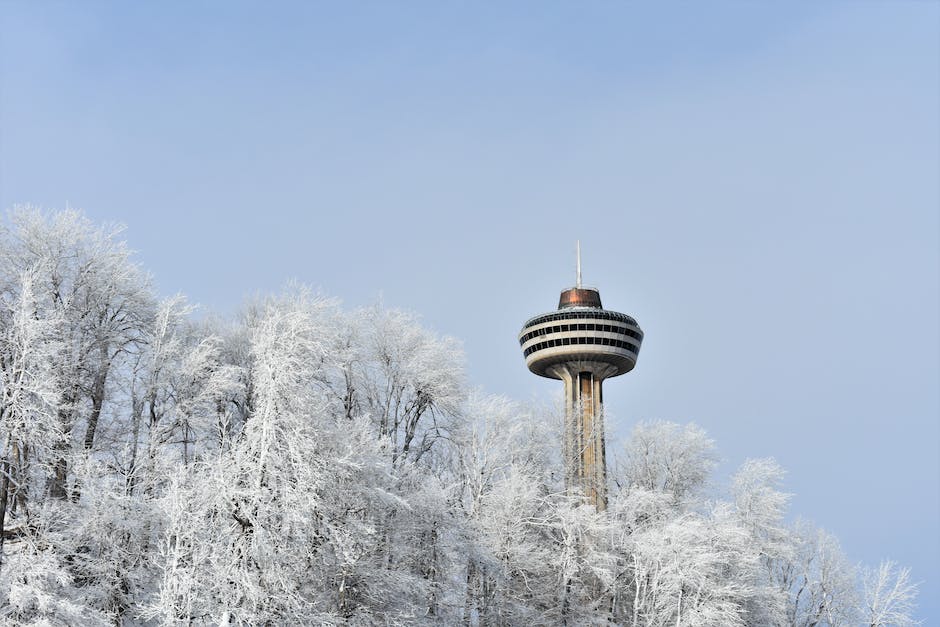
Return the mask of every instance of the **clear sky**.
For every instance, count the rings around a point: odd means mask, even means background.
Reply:
[[[464,340],[470,383],[521,400],[554,398],[561,385],[527,373],[515,337],[525,318],[555,308],[559,291],[574,282],[574,241],[581,238],[585,284],[599,286],[606,307],[635,315],[647,335],[636,371],[605,386],[613,453],[633,422],[650,417],[697,422],[717,440],[726,474],[748,457],[773,456],[789,471],[786,488],[795,494],[792,510],[837,534],[851,559],[875,565],[884,556],[911,566],[922,587],[922,619],[940,625],[940,252],[940,2],[824,3],[306,3],[275,2],[73,3],[6,1],[0,12],[0,207],[29,202],[49,208],[81,207],[96,221],[118,220],[164,295],[182,291],[211,311],[232,312],[250,293],[274,291],[296,277],[353,306],[382,301],[419,312],[430,327]]]

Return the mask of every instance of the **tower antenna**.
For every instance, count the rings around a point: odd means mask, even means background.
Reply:
[[[582,284],[581,261],[580,244],[580,240],[577,240],[576,246],[577,268],[577,278],[576,287],[581,290]]]

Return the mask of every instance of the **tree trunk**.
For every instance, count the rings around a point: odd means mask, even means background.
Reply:
[[[84,447],[87,451],[92,448],[105,396],[105,389],[109,368],[108,349],[107,345],[103,345],[100,350],[100,360],[99,369],[94,381],[91,393],[92,409],[88,422],[84,439]]]
[[[67,499],[68,495],[66,487],[67,479],[67,461],[64,456],[59,458],[55,464],[50,493],[51,497],[63,500]]]
[[[70,446],[70,442],[73,423],[73,409],[77,395],[77,390],[73,389],[63,397],[63,408],[58,411],[59,425],[61,429],[60,439],[55,444],[54,449],[59,457],[55,463],[50,489],[50,496],[59,499],[64,499],[68,498],[67,483],[68,464],[67,456]]]
[[[437,526],[435,522],[430,532],[428,541],[431,549],[430,561],[424,577],[429,581],[429,591],[427,616],[437,616],[438,612],[438,588],[439,584],[438,577],[438,539]]]
[[[133,495],[138,481],[138,466],[140,427],[142,408],[135,389],[131,397],[132,419],[132,440],[131,457],[128,466],[128,470],[126,480],[126,494],[129,496]]]
[[[567,626],[568,624],[568,618],[570,611],[570,604],[571,586],[572,582],[571,578],[567,578],[565,582],[563,596],[561,611],[561,619],[562,625]]]
[[[475,579],[475,569],[473,560],[469,559],[467,564],[466,587],[464,609],[464,626],[469,627],[472,623],[472,619],[475,609],[477,608],[475,587],[474,583]]]
[[[0,469],[2,473],[2,477],[0,477],[0,566],[2,566],[5,525],[5,520],[9,491],[9,481],[10,465],[9,461],[4,460]]]

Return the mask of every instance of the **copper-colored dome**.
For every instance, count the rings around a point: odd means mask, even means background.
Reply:
[[[574,307],[585,307],[602,308],[600,296],[597,289],[576,287],[562,291],[559,301],[558,309]]]

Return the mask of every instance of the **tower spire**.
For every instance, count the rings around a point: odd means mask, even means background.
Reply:
[[[581,290],[582,284],[581,259],[580,246],[580,240],[576,240],[576,256],[577,260],[576,264],[577,272],[577,278],[576,287]]]

